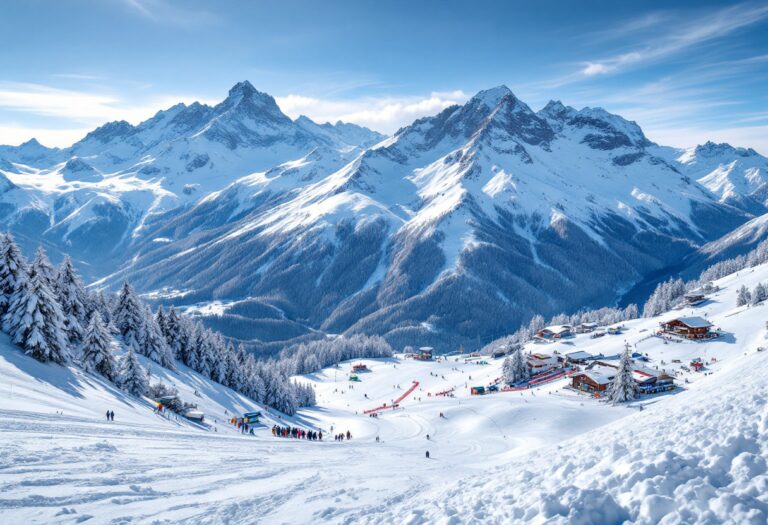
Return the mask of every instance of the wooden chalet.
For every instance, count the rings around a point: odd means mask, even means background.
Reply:
[[[558,366],[558,357],[543,353],[534,353],[527,356],[527,363],[531,371],[532,375],[547,371]]]
[[[689,339],[707,339],[717,337],[720,335],[712,330],[713,325],[708,321],[702,317],[694,316],[689,317],[682,317],[676,318],[660,323],[661,328],[661,332]]]
[[[572,376],[572,387],[585,392],[596,393],[601,393],[605,392],[619,369],[616,365],[598,361],[594,366]],[[668,374],[655,370],[634,365],[633,377],[637,384],[641,393],[648,394],[657,393],[674,389],[674,378]]]
[[[706,297],[704,293],[700,292],[689,292],[684,295],[684,302],[686,306],[694,306],[699,304],[705,301]]]
[[[590,360],[594,359],[593,355],[587,352],[583,351],[574,351],[560,356],[559,359],[564,362],[568,362],[577,364],[581,364],[585,363]]]
[[[428,361],[432,360],[433,356],[433,347],[420,347],[416,353],[413,359],[424,361]]]
[[[593,323],[585,322],[581,323],[574,328],[574,332],[579,334],[584,333],[590,333],[598,328],[598,323]]]
[[[609,385],[615,376],[616,372],[616,368],[609,366],[599,366],[588,370],[576,373],[572,377],[572,386],[579,390],[592,393],[601,393],[606,391]]]
[[[564,338],[573,336],[573,328],[569,325],[555,325],[546,327],[536,333],[535,338],[540,341],[549,341],[558,340]]]

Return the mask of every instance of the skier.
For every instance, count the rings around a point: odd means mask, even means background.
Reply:
[[[109,409],[106,413],[106,418],[108,422],[110,419],[110,412]]]
[[[430,454],[429,451],[426,451],[426,459],[429,459],[430,458]]]
[[[351,439],[351,434],[349,430],[346,433],[346,439],[349,440]]]
[[[430,440],[430,437],[428,433],[426,436],[427,441],[428,440]]]
[[[114,422],[114,418],[115,416],[114,411],[110,411],[110,419],[113,423]]]

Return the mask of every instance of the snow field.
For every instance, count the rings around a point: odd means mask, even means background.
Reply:
[[[768,281],[768,264],[717,281],[722,290],[699,307],[628,322],[623,335],[591,339],[587,334],[554,344],[530,345],[528,350],[619,354],[625,340],[650,357],[649,365],[676,371],[682,388],[675,393],[643,399],[617,408],[564,388],[566,378],[527,391],[471,396],[468,387],[488,384],[501,375],[502,360],[487,359],[485,366],[456,355],[433,363],[402,358],[361,360],[370,368],[355,384],[347,380],[356,359],[297,379],[315,384],[319,404],[289,418],[270,411],[254,436],[240,434],[224,421],[228,415],[262,408],[180,365],[176,373],[152,365],[152,379],[177,387],[183,400],[198,403],[212,427],[208,430],[186,421],[166,420],[153,413],[151,405],[128,396],[78,369],[39,363],[23,355],[2,336],[0,346],[0,522],[5,523],[315,523],[624,523],[766,523],[767,509],[768,353],[755,350],[765,344],[765,306],[735,308],[735,289]],[[697,343],[643,339],[665,318],[692,313],[705,315],[728,334],[719,340]],[[272,437],[269,429],[275,423],[323,430],[323,443]],[[376,419],[362,413],[400,396],[416,379],[419,385],[397,410],[383,410]],[[708,362],[706,373],[685,372],[678,368],[697,356]],[[335,443],[330,434],[351,431],[353,440]],[[115,423],[104,421],[107,408],[116,411]],[[428,396],[452,388],[455,397]]]

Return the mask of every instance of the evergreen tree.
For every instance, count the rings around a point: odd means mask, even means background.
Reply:
[[[67,361],[69,354],[63,327],[63,317],[57,301],[45,278],[38,272],[39,266],[33,266],[28,277],[20,277],[17,281],[11,302],[3,320],[3,329],[10,334],[12,341],[23,349],[29,355],[40,361],[63,363]]]
[[[83,284],[76,272],[69,256],[65,256],[57,274],[56,285],[56,291],[64,319],[64,326],[69,342],[74,345],[79,344],[83,339],[87,317],[87,310],[86,305],[89,301]]]
[[[516,382],[512,359],[510,356],[507,356],[503,363],[502,372],[503,380],[507,385],[511,385]]]
[[[608,388],[607,398],[614,404],[630,401],[636,398],[638,391],[638,387],[633,375],[634,368],[629,344],[627,344],[620,360],[618,370],[611,382]]]
[[[751,294],[745,285],[742,285],[737,291],[737,307],[746,305],[751,302]]]
[[[198,333],[201,329],[197,323],[188,320],[185,324],[184,339],[184,356],[186,360],[185,362],[192,370],[199,371],[200,365],[199,357],[200,353],[198,349]]]
[[[148,390],[149,382],[146,373],[140,363],[132,347],[128,347],[128,351],[121,361],[119,376],[119,385],[125,391],[136,396],[143,396]]]
[[[140,329],[140,335],[139,346],[140,352],[151,360],[166,368],[173,370],[175,367],[174,359],[172,354],[149,307],[145,307],[144,313]]]
[[[757,304],[761,303],[767,299],[768,299],[768,290],[763,283],[758,283],[754,289],[752,295],[752,304]]]
[[[197,336],[195,346],[197,357],[197,366],[196,371],[206,377],[212,377],[213,363],[212,346],[211,335],[209,331],[200,324],[197,332]]]
[[[164,335],[169,346],[175,358],[185,362],[183,348],[184,350],[184,345],[181,322],[175,309],[172,306],[169,311],[165,316],[164,323]]]
[[[528,366],[526,358],[525,358],[522,346],[518,346],[513,353],[511,359],[511,363],[514,382],[518,382],[528,380],[530,377],[530,370]]]
[[[27,265],[18,247],[10,234],[3,234],[0,238],[0,315],[5,315],[12,299],[12,296],[19,280],[27,277]]]
[[[36,253],[36,256],[30,267],[44,279],[49,289],[54,292],[56,289],[57,273],[49,259],[43,247],[39,246]]]
[[[111,381],[115,381],[117,374],[117,368],[112,349],[112,338],[104,324],[98,310],[91,315],[90,321],[86,330],[82,346],[82,363],[85,370],[98,373]]]
[[[243,376],[240,362],[239,362],[237,353],[231,341],[228,346],[226,354],[227,368],[227,376],[225,384],[237,391],[241,391],[243,383]]]
[[[126,346],[134,349],[138,351],[141,343],[141,328],[143,320],[143,313],[140,302],[130,285],[126,282],[121,289],[113,316],[114,324],[121,335]]]
[[[166,336],[167,326],[167,319],[162,305],[160,305],[157,310],[155,317],[155,321],[162,334],[165,339]]]

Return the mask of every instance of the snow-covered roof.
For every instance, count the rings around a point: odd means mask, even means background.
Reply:
[[[567,332],[571,330],[571,326],[569,325],[553,325],[551,326],[546,327],[541,331],[547,331],[556,334]]]
[[[588,359],[592,357],[593,357],[593,355],[587,352],[583,351],[574,351],[576,352],[572,352],[565,354],[565,357],[572,360],[579,360]]]
[[[707,328],[713,326],[710,322],[703,318],[698,316],[691,316],[687,317],[680,317],[669,320],[667,323],[676,320],[687,326],[691,328]]]
[[[613,377],[613,375],[608,375],[599,371],[590,370],[583,373],[583,374],[597,384],[603,385],[609,383]]]

